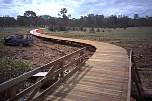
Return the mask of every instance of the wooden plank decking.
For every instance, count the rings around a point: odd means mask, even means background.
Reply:
[[[67,40],[77,41],[79,42],[86,43],[94,45],[97,49],[93,56],[90,58],[82,69],[82,71],[80,71],[75,74],[64,84],[52,94],[48,96],[45,100],[48,101],[127,101],[128,88],[128,84],[129,62],[128,56],[126,50],[120,47],[111,44],[86,40],[74,39],[58,37],[50,36],[42,34],[41,35],[42,37],[46,37],[58,39]]]

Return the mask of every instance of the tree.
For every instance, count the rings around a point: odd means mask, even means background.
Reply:
[[[58,22],[60,30],[65,31],[69,24],[69,17],[70,19],[71,15],[66,15],[67,11],[67,9],[66,8],[62,8],[60,11],[60,12],[61,13],[57,14],[63,18],[60,18],[58,19],[59,23]]]
[[[99,15],[89,14],[86,16],[82,16],[79,18],[74,18],[70,19],[71,15],[66,14],[68,13],[68,12],[66,8],[62,8],[59,12],[59,17],[52,17],[48,15],[46,15],[36,16],[36,13],[33,11],[27,10],[29,11],[25,11],[24,15],[22,17],[21,15],[17,16],[17,19],[8,16],[0,17],[0,25],[1,27],[14,26],[18,25],[21,26],[39,26],[44,27],[48,26],[50,30],[54,31],[59,30],[59,31],[63,30],[73,29],[75,30],[79,28],[80,30],[84,30],[86,26],[87,27],[92,28],[91,30],[95,28],[115,28],[119,27],[120,28],[134,27],[141,26],[152,26],[152,17],[148,17],[148,16],[141,18],[140,18],[138,14],[134,14],[134,18],[129,18],[129,17],[124,15],[120,15],[116,16],[117,15],[113,15],[106,17],[103,16],[105,15]],[[72,28],[73,27],[75,28]]]
[[[31,17],[36,17],[36,13],[32,11],[28,11],[30,10],[26,11],[25,10],[24,16],[28,18]]]
[[[0,17],[0,26],[3,27],[7,27],[16,26],[16,19],[12,17],[7,16],[5,17]]]
[[[27,17],[23,16],[17,16],[17,24],[20,26],[29,26],[30,24],[29,19]]]
[[[134,19],[138,19],[139,17],[139,15],[138,14],[134,14]]]
[[[62,18],[66,18],[67,16],[66,17],[67,9],[65,8],[63,8],[59,11],[61,12],[57,15],[62,16]]]
[[[27,19],[28,17],[29,22],[28,20],[30,26],[34,25],[32,26],[34,26],[36,22],[35,23],[36,19],[35,21],[36,17],[37,17],[35,12],[31,11],[27,10],[29,11],[25,11],[24,15]]]

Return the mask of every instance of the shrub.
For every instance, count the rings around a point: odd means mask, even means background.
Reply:
[[[13,78],[18,76],[24,73],[25,72],[29,71],[31,66],[33,66],[27,62],[19,60],[15,60],[7,57],[2,57],[4,58],[0,58],[0,83],[1,83],[11,78]]]
[[[87,31],[86,28],[83,28],[83,31],[86,32]]]
[[[48,30],[50,31],[54,31],[53,27],[51,26],[49,26]]]
[[[83,27],[78,28],[81,30],[79,31],[83,31]]]
[[[100,30],[101,29],[97,28],[96,32],[100,32]]]
[[[94,27],[90,28],[89,32],[94,33],[95,33],[95,29],[93,28]]]

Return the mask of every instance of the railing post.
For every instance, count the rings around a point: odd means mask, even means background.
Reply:
[[[7,93],[9,98],[12,98],[16,96],[17,91],[17,87],[16,86],[12,86],[14,87],[9,88]]]
[[[62,69],[62,73],[61,71],[60,76],[62,79],[64,76],[64,71],[65,69],[63,67],[63,61],[60,62],[60,67],[58,67]]]
[[[82,50],[81,52],[80,50],[80,53],[79,57],[80,57],[84,55],[84,50]],[[78,65],[82,63],[83,61],[83,57],[79,60],[81,61],[78,61]],[[82,71],[82,66],[81,67],[80,65],[79,70]]]

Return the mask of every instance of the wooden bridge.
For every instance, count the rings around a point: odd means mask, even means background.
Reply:
[[[75,52],[62,57],[56,60],[36,69],[22,75],[21,76],[0,84],[0,91],[10,91],[11,88],[12,93],[9,94],[9,100],[14,101],[18,99],[25,99],[28,101],[85,101],[130,101],[130,86],[131,82],[130,81],[131,77],[129,65],[130,64],[128,56],[126,50],[120,47],[111,44],[93,41],[77,39],[66,38],[44,35],[46,34],[38,34],[34,29],[31,33],[40,38],[44,40],[57,42],[58,43],[77,46],[82,47]],[[44,71],[44,70],[48,72],[44,77],[35,83],[31,86],[25,89],[18,93],[15,89],[17,84],[26,80],[30,77],[39,72]],[[42,85],[58,76],[58,80],[46,89],[42,90],[40,89]],[[69,72],[65,73],[68,69]]]

